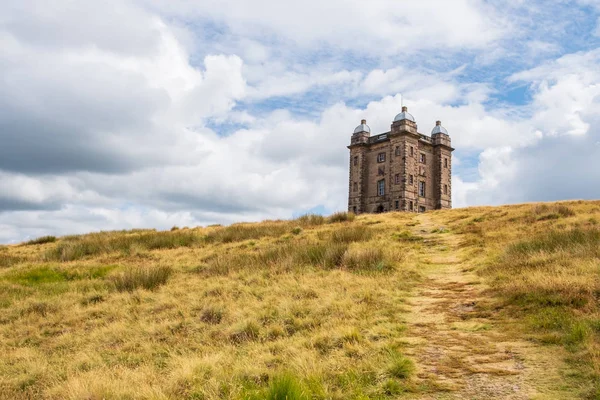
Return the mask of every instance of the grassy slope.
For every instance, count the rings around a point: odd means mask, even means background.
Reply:
[[[410,397],[430,396],[443,389],[433,376],[415,374],[414,358],[405,340],[412,306],[409,297],[428,280],[426,262],[438,252],[418,235],[423,216],[391,213],[358,217],[353,221],[324,221],[318,218],[161,232],[145,231],[104,233],[44,240],[21,246],[0,247],[0,397],[13,398],[286,398],[393,398],[403,394]],[[511,328],[512,334],[532,341],[544,351],[567,355],[564,378],[575,396],[600,397],[593,383],[600,375],[598,297],[600,293],[599,238],[596,228],[600,214],[600,202],[571,202],[560,205],[527,205],[442,211],[425,214],[430,224],[447,228],[433,235],[458,242],[462,259],[486,282],[488,301],[477,306]]]

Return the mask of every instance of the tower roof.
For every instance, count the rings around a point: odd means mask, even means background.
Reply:
[[[361,124],[355,128],[354,133],[366,132],[370,133],[371,132],[370,127],[366,124],[366,120],[364,118],[362,121],[361,119]]]
[[[415,120],[413,116],[409,113],[408,114],[407,107],[405,106],[402,107],[402,112],[396,115],[395,119],[394,117],[394,122],[404,120],[409,120],[413,122],[415,122]]]
[[[448,135],[448,131],[441,125],[441,121],[436,121],[436,125],[433,129],[431,133],[432,135],[442,133]]]

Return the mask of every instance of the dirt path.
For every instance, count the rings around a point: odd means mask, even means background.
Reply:
[[[413,233],[424,238],[422,251],[419,261],[426,278],[409,301],[410,313],[407,319],[408,328],[407,353],[417,362],[419,379],[434,386],[429,394],[421,395],[419,399],[563,399],[570,398],[561,386],[558,362],[562,358],[550,353],[547,347],[541,348],[508,332],[508,322],[499,320],[490,312],[482,312],[479,303],[490,299],[483,292],[486,288],[474,271],[472,263],[460,248],[460,237],[451,233],[431,233],[441,227],[427,214],[422,214],[417,217],[419,224],[413,227]]]

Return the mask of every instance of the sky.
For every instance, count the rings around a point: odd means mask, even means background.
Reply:
[[[0,4],[0,243],[12,243],[46,235],[67,235],[102,230],[179,227],[294,217],[308,212],[329,213],[347,208],[348,148],[352,132],[364,117],[374,134],[387,131],[403,103],[415,117],[419,131],[428,135],[438,119],[449,132],[454,146],[452,194],[454,207],[572,199],[600,199],[600,12],[600,0],[547,1],[535,0],[303,0],[121,0],[117,1],[3,0]]]

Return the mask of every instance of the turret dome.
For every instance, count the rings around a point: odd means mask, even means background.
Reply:
[[[371,132],[370,127],[366,124],[366,120],[362,119],[364,120],[361,120],[361,124],[355,128],[354,133],[366,132],[369,133]]]
[[[442,133],[448,135],[448,131],[441,125],[441,121],[436,121],[436,125],[433,129],[431,133],[432,135]]]
[[[408,120],[414,122],[416,121],[412,115],[413,114],[408,113],[406,105],[402,107],[402,112],[396,115],[394,119],[394,123],[395,122],[403,120]]]

